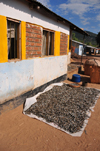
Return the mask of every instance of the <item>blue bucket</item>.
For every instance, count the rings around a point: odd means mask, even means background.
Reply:
[[[81,76],[77,74],[73,74],[72,81],[75,82],[80,82],[81,80]]]

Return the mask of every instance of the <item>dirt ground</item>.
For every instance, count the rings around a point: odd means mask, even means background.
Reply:
[[[0,114],[0,151],[100,151],[100,98],[99,98],[90,118],[88,124],[85,129],[81,137],[73,137],[65,133],[46,124],[35,119],[33,119],[23,114],[22,113],[23,107],[22,105],[13,110],[10,111],[2,114],[1,116]],[[100,85],[98,84],[94,84],[88,83],[88,87],[92,87],[100,89]],[[66,80],[66,84],[71,82]]]
[[[94,54],[86,56],[86,58],[82,57],[82,63],[84,64],[86,60],[91,59],[95,59],[100,61],[100,54],[92,55]],[[72,63],[79,64],[81,63],[81,58],[72,58],[71,61]]]

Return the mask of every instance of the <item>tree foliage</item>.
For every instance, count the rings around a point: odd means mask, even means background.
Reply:
[[[87,42],[86,44],[92,46],[91,42]]]
[[[96,40],[99,45],[100,48],[100,31],[97,35]]]
[[[83,43],[84,42],[85,44],[90,45],[90,46],[97,47],[99,45],[97,44],[96,37],[97,37],[97,34],[91,32],[90,31],[86,31],[89,34],[89,36],[85,36],[85,39],[84,39],[84,36],[81,34],[75,31],[72,32],[72,38],[73,40],[78,41]],[[84,40],[83,40],[84,39]]]
[[[76,41],[80,41],[78,40],[80,39],[76,38],[75,33],[72,33],[72,39]]]

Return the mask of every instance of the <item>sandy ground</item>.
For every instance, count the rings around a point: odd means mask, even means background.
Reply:
[[[13,110],[10,111],[2,114],[1,116],[0,114],[0,151],[100,151],[100,98],[99,98],[93,112],[91,117],[89,120],[88,124],[85,129],[81,137],[73,137],[67,134],[48,125],[35,119],[33,119],[27,116],[22,114],[23,107],[22,105]],[[89,82],[88,86],[100,89],[100,85],[96,84],[90,84]],[[66,80],[67,84],[68,83],[70,82]]]

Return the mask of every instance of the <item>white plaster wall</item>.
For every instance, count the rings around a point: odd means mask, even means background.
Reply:
[[[66,55],[64,56],[51,57],[41,58],[37,58],[29,60],[25,60],[16,62],[6,63],[1,63],[0,66],[0,103],[2,103],[19,95],[25,92],[35,88],[44,84],[61,76],[67,73],[67,57]]]
[[[70,28],[68,27],[70,26],[66,26],[51,19],[42,15],[41,14],[36,12],[33,10],[29,9],[29,6],[27,5],[28,3],[24,1],[14,0],[0,0],[0,15],[1,15],[15,19],[17,19],[23,21],[32,23],[40,25],[46,28],[48,28],[52,30],[59,31],[65,33],[69,35]]]
[[[67,62],[67,64],[70,64],[71,60],[71,52],[69,52],[67,56],[68,57]]]
[[[67,74],[67,57],[66,55],[64,56],[50,57],[34,59],[34,78],[35,76],[34,81],[34,86],[36,87],[41,85],[47,82],[48,81],[50,81],[59,77],[60,76],[65,75],[63,74]]]
[[[34,61],[32,60],[22,60],[24,61],[19,61],[15,63],[16,62],[6,63],[0,63],[0,103],[4,102],[2,101],[8,100],[17,96],[26,91],[31,89],[34,85]]]

